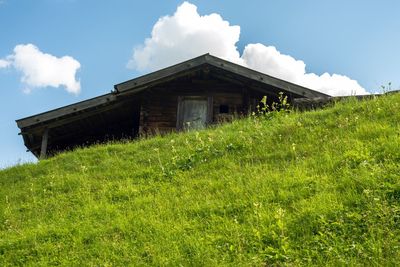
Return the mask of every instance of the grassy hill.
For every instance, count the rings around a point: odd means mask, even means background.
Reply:
[[[351,99],[324,110],[301,113],[274,113],[259,118],[251,117],[208,130],[171,135],[133,142],[101,145],[66,153],[35,164],[27,164],[0,171],[0,265],[72,265],[77,266],[204,265],[208,266],[311,265],[331,266],[350,265],[397,265],[400,254],[400,93],[360,102]]]

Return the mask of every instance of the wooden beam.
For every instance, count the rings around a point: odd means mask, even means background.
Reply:
[[[53,110],[38,114],[25,118],[17,120],[17,124],[20,129],[39,124],[48,121],[57,119],[64,116],[86,111],[103,105],[107,105],[117,100],[117,96],[114,94],[107,94],[87,100],[70,105],[66,106]]]
[[[225,75],[216,73],[215,73],[211,75],[217,79],[225,80],[226,81],[237,84],[238,85],[242,88],[245,88],[262,93],[263,94],[272,95],[277,97],[279,96],[279,92],[284,90],[280,90],[271,86],[266,87],[257,85],[255,82],[244,81],[240,81],[234,78],[229,75]]]
[[[171,79],[171,77],[175,79],[178,73],[184,73],[187,71],[197,67],[205,63],[206,63],[205,54],[196,58],[174,65],[160,70],[137,78],[115,85],[114,88],[119,92],[127,91],[128,90],[135,91],[139,91],[143,85],[150,85],[150,84],[154,85],[154,83]]]
[[[309,89],[299,85],[288,82],[248,68],[236,64],[210,55],[204,55],[207,59],[207,63],[219,69],[222,69],[240,76],[245,77],[252,80],[275,87],[294,94],[301,95],[305,97],[327,97],[328,95],[320,92]]]
[[[130,99],[125,99],[118,102],[111,102],[107,105],[102,105],[95,107],[90,110],[81,111],[71,115],[58,118],[51,121],[44,122],[33,125],[28,128],[21,128],[22,132],[21,133],[22,135],[35,133],[36,132],[41,132],[43,128],[54,128],[70,123],[77,121],[105,112],[118,108],[128,103],[129,103]]]
[[[207,98],[207,122],[206,122],[208,125],[212,123],[213,121],[213,96],[209,95]]]
[[[40,155],[40,159],[45,159],[47,155],[47,151],[48,137],[49,130],[50,129],[46,128],[43,133],[42,137],[41,148]]]
[[[193,68],[174,74],[172,74],[169,76],[159,78],[144,84],[143,86],[139,86],[139,83],[134,86],[124,89],[119,89],[118,91],[120,96],[128,95],[132,95],[136,94],[145,90],[148,90],[157,86],[161,84],[164,84],[175,80],[179,78],[184,77],[189,75],[193,75],[193,73],[195,73],[200,70],[197,68]]]
[[[183,97],[182,96],[178,96],[177,105],[177,113],[176,118],[177,116],[176,126],[176,130],[181,130],[181,122],[183,118],[182,117],[182,101]]]

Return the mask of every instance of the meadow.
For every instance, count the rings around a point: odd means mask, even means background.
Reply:
[[[0,266],[46,266],[51,265],[74,266],[347,266],[396,266],[400,258],[400,93],[360,101],[350,98],[325,109],[305,112],[291,111],[272,112],[265,115],[251,116],[204,130],[101,145],[77,149],[34,164],[24,164],[0,171]]]

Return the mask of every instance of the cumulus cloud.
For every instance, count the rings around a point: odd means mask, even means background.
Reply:
[[[312,73],[306,73],[306,65],[302,60],[297,60],[290,56],[282,54],[273,46],[266,46],[262,44],[250,44],[245,47],[242,58],[247,66],[258,71],[269,74],[270,75],[279,78],[331,95],[335,95],[368,94],[366,90],[359,85],[357,81],[353,80],[346,76],[342,75],[325,73],[321,75],[319,75]]]
[[[138,47],[134,49],[132,59],[128,62],[128,67],[142,71],[158,69],[202,54],[209,53],[219,56],[228,60],[237,62],[241,57],[235,45],[239,40],[240,32],[240,26],[231,26],[228,21],[223,20],[221,16],[215,13],[203,16],[199,15],[196,5],[185,2],[179,6],[173,16],[165,16],[159,19],[153,27],[151,37],[146,39],[143,46]]]
[[[132,57],[128,63],[128,67],[141,71],[149,71],[156,70],[205,53],[209,53],[222,58],[262,72],[272,76],[332,95],[369,94],[366,90],[360,86],[358,82],[343,75],[325,73],[321,75],[306,72],[306,64],[302,61],[281,53],[274,47],[258,43],[246,45],[241,55],[236,46],[240,36],[240,26],[232,25],[218,14],[200,15],[197,11],[197,7],[191,3],[185,2],[180,5],[172,16],[165,16],[160,18],[153,27],[150,38],[147,38],[142,46],[134,48]]]
[[[0,68],[3,64],[5,67],[12,66],[22,73],[21,81],[27,86],[26,92],[30,92],[32,88],[49,87],[64,87],[68,93],[78,94],[80,91],[80,81],[76,79],[76,74],[80,67],[80,62],[69,56],[64,56],[60,58],[54,56],[40,51],[39,48],[32,44],[20,44],[15,47],[13,54],[0,61]]]

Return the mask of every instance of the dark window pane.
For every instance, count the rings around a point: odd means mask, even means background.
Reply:
[[[220,113],[229,113],[229,106],[227,105],[220,105],[219,112]]]

